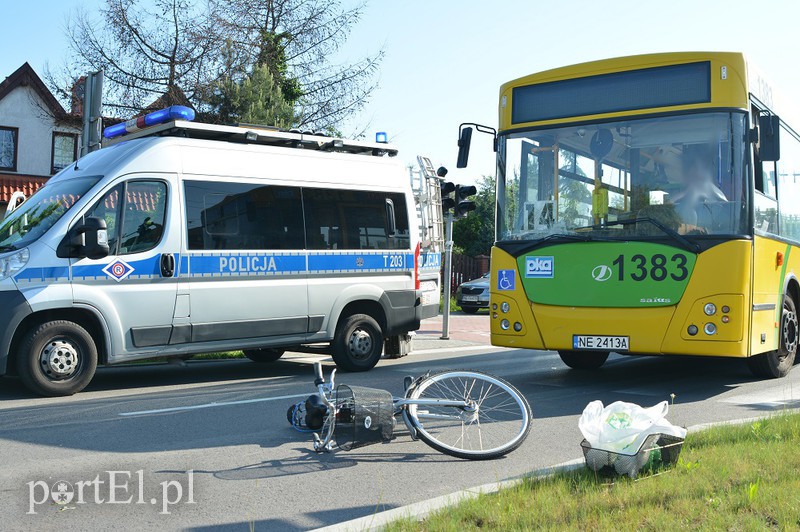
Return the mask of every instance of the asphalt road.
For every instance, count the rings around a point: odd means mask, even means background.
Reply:
[[[773,410],[800,407],[800,370],[777,381],[755,381],[742,361],[683,358],[631,358],[612,356],[600,371],[585,373],[566,369],[555,354],[507,349],[456,341],[447,349],[423,350],[399,360],[384,360],[369,373],[338,375],[337,382],[385,389],[400,395],[403,376],[450,368],[476,369],[502,376],[519,388],[533,405],[534,423],[530,436],[519,449],[501,460],[473,462],[451,458],[409,439],[401,423],[395,441],[346,452],[315,454],[308,436],[295,431],[286,424],[286,407],[313,391],[311,363],[319,357],[290,353],[274,365],[258,365],[245,360],[191,362],[185,367],[165,365],[101,368],[88,390],[69,398],[32,398],[16,379],[0,379],[0,453],[5,465],[0,470],[0,528],[6,530],[171,529],[304,530],[345,521],[485,483],[511,477],[581,456],[577,419],[589,400],[625,400],[648,406],[675,395],[668,419],[683,426],[762,415]],[[71,496],[70,504],[56,504],[48,497]],[[323,359],[328,372],[333,367],[329,359]]]

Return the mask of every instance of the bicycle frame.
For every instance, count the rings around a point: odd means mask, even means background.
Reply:
[[[335,380],[336,368],[332,371],[329,382],[325,382],[320,363],[314,363],[315,381],[319,396],[329,410],[320,432],[313,432],[315,452],[329,452],[333,450],[337,411],[336,406],[331,398],[335,389]],[[412,439],[418,440],[417,431],[410,421],[408,407],[412,405],[417,406],[429,406],[450,407],[462,409],[463,414],[471,416],[478,412],[474,401],[462,401],[438,399],[413,399],[393,397],[394,416],[401,415]],[[429,412],[417,412],[416,417],[422,419],[463,419],[464,415],[433,414]],[[320,437],[321,432],[325,432],[325,438]]]

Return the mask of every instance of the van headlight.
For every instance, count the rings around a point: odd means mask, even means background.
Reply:
[[[1,280],[14,275],[23,269],[27,264],[29,257],[29,250],[26,248],[0,258],[0,280]]]

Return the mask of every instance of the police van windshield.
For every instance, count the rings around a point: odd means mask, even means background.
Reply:
[[[40,237],[56,223],[81,197],[99,181],[100,176],[93,176],[62,180],[53,180],[40,189],[26,201],[0,222],[0,252],[18,249],[28,246]]]

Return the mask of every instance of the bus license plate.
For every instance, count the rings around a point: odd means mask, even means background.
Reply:
[[[625,351],[629,351],[629,337],[625,336],[609,336],[587,335],[573,335],[573,349],[578,350],[594,350]]]

